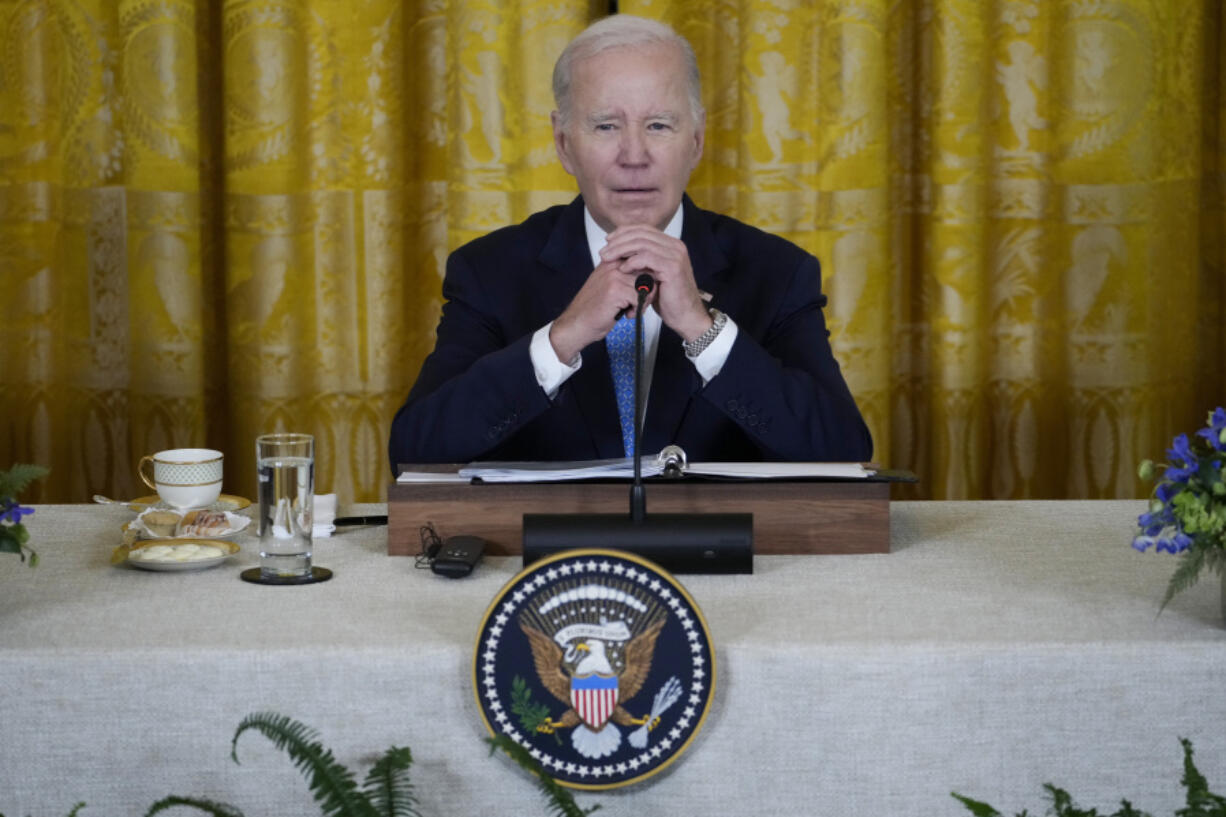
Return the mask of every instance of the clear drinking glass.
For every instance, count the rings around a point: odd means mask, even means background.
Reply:
[[[257,436],[258,503],[261,576],[266,579],[282,579],[308,576],[311,572],[314,483],[314,440],[311,435],[296,433],[278,433]]]

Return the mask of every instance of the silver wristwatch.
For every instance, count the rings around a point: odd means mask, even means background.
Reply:
[[[694,358],[700,355],[707,347],[711,345],[727,323],[728,319],[727,315],[717,309],[711,308],[709,313],[713,320],[712,326],[704,333],[691,341],[683,341],[683,349],[688,357]]]

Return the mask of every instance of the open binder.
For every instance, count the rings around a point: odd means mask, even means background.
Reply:
[[[654,457],[644,457],[641,468],[643,477],[666,479],[694,478],[717,480],[826,480],[915,481],[914,475],[904,471],[883,470],[872,464],[850,462],[689,462],[683,450],[676,446],[668,446]],[[560,462],[514,461],[473,462],[448,472],[401,470],[397,483],[441,482],[524,483],[630,479],[633,475],[633,458]]]

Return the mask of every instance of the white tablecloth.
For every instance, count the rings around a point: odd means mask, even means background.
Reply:
[[[1082,805],[1114,810],[1120,797],[1159,816],[1182,804],[1180,735],[1191,738],[1212,788],[1226,792],[1226,646],[1216,577],[1211,577],[1156,614],[1174,559],[1135,552],[1128,545],[1141,502],[895,502],[891,519],[894,552],[878,556],[759,557],[753,577],[680,577],[707,617],[718,651],[716,703],[696,744],[666,772],[633,789],[578,795],[581,806],[601,802],[607,815],[962,815],[951,790],[989,801],[1004,813],[1044,812],[1043,782],[1067,787]],[[486,605],[519,568],[518,558],[486,559],[468,579],[448,580],[414,568],[412,559],[387,557],[384,528],[351,529],[317,542],[316,563],[335,569],[332,581],[311,587],[263,587],[240,582],[238,572],[257,563],[251,537],[238,557],[220,568],[187,574],[145,572],[108,564],[127,511],[97,506],[43,506],[27,521],[43,563],[32,571],[10,556],[0,556],[0,812],[11,815],[61,815],[80,799],[90,804],[82,817],[137,814],[168,793],[226,800],[252,816],[318,813],[306,785],[285,755],[253,732],[239,743],[240,766],[229,760],[229,741],[243,715],[271,709],[307,722],[361,779],[373,757],[395,743],[413,748],[414,776],[424,815],[524,815],[545,813],[531,782],[501,756],[489,757],[470,682],[473,641]],[[357,506],[340,512],[378,512],[380,506]]]

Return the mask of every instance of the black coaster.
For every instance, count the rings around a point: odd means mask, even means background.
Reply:
[[[251,583],[266,585],[302,585],[320,583],[329,580],[333,575],[332,571],[324,567],[312,566],[310,574],[296,577],[292,576],[282,577],[266,577],[262,575],[261,568],[257,567],[242,571],[239,577],[244,581]]]

